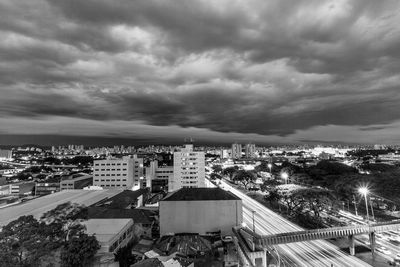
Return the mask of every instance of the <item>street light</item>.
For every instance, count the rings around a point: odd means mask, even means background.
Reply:
[[[360,194],[364,195],[366,208],[367,214],[367,219],[369,225],[369,214],[367,200],[367,195],[369,192],[368,188],[366,187],[360,187],[362,188],[358,188],[360,189],[358,190]]]
[[[289,176],[288,173],[284,172],[281,174],[281,178],[285,180],[285,184],[287,184]]]
[[[253,226],[253,231],[255,234],[255,215],[256,211],[254,210],[252,210],[252,214]]]
[[[270,163],[266,166],[268,166],[271,177],[272,177],[272,164]]]

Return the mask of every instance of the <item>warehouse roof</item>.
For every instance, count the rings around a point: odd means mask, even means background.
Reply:
[[[226,191],[220,188],[183,188],[168,195],[161,201],[201,201],[222,200],[240,200],[240,198],[228,191]]]

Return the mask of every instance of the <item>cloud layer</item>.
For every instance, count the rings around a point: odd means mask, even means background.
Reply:
[[[367,141],[389,143],[399,141],[394,131],[399,129],[400,111],[399,76],[400,62],[400,5],[398,1],[320,1],[259,0],[241,1],[164,1],[48,0],[0,0],[0,119],[6,126],[1,128],[4,133],[21,133],[20,129],[29,121],[35,133],[47,134],[58,133],[67,125],[80,125],[69,128],[68,133],[101,136],[117,135],[125,138],[132,134],[129,129],[136,129],[138,134],[148,135],[150,128],[168,135],[183,135],[188,134],[220,138],[245,138],[267,142],[276,141],[321,140],[356,141],[361,137]]]

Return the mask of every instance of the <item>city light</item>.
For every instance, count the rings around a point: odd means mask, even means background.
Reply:
[[[358,188],[360,189],[358,190],[360,194],[364,195],[365,197],[369,192],[369,191],[367,187],[360,187],[362,188]]]

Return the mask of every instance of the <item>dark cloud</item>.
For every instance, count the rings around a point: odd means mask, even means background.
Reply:
[[[193,127],[219,132],[231,132],[286,136],[315,127],[331,125],[357,126],[360,131],[382,130],[375,125],[389,125],[400,119],[398,88],[400,81],[399,69],[400,21],[399,3],[395,1],[285,1],[279,0],[234,2],[230,1],[108,1],[104,0],[68,1],[12,1],[0,0],[0,117],[43,118],[51,115],[100,121],[110,120],[140,121],[147,125]]]

